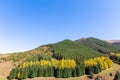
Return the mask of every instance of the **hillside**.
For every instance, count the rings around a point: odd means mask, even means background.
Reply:
[[[120,46],[117,45],[119,44],[114,43],[112,44],[102,40],[96,38],[90,37],[88,38],[84,38],[77,40],[74,41],[70,40],[65,40],[55,43],[41,46],[31,50],[23,52],[15,53],[10,53],[9,56],[3,57],[5,56],[1,57],[1,61],[5,60],[6,61],[11,61],[9,60],[17,61],[21,60],[23,61],[28,57],[32,56],[36,54],[41,54],[48,55],[50,56],[58,59],[59,58],[67,58],[66,56],[70,55],[69,56],[69,57],[74,58],[76,57],[74,56],[78,57],[82,57],[81,58],[88,56],[91,57],[97,55],[95,56],[100,56],[102,52],[104,54],[109,54],[111,52],[120,52]]]
[[[44,45],[39,47],[32,50],[31,50],[24,52],[14,53],[8,54],[10,55],[6,57],[2,57],[1,59],[7,61],[13,60],[14,61],[23,61],[28,57],[38,54],[43,55],[47,55],[48,57],[48,55],[57,59],[67,58],[65,59],[70,58],[74,59],[77,58],[75,59],[80,58],[86,58],[90,57],[89,58],[97,56],[99,56],[102,54],[92,49],[91,48],[81,44],[82,45],[76,44],[76,42],[69,40],[64,40],[59,42],[52,44]]]
[[[120,47],[120,42],[114,42],[116,43],[111,43],[114,45]]]
[[[12,68],[14,68],[12,61],[8,61],[6,62],[0,63],[0,80],[7,80],[7,76],[8,76]]]
[[[1,63],[11,61],[14,66],[13,70],[12,68],[12,71],[10,67],[11,72],[6,72],[8,73],[6,74],[10,73],[8,78],[11,79],[22,79],[38,77],[51,77],[62,78],[77,77],[85,75],[97,74],[103,72],[101,71],[106,70],[112,67],[113,62],[106,56],[106,54],[111,55],[108,53],[112,52],[117,53],[115,52],[120,52],[120,47],[102,40],[91,37],[87,38],[83,38],[75,41],[69,40],[68,39],[55,43],[51,44],[43,45],[34,49],[28,51],[16,53],[14,53],[3,55],[1,53],[0,57]],[[65,72],[65,74],[62,73]],[[31,72],[32,70],[32,74]],[[113,57],[114,59],[114,56]],[[71,73],[68,73],[69,72]],[[24,75],[25,74],[27,75]]]
[[[111,52],[120,52],[120,47],[114,45],[110,43],[106,43],[108,42],[95,38],[91,37],[87,38],[81,39],[74,41],[78,44],[83,45],[88,47],[98,52],[105,54],[109,54]]]
[[[93,50],[90,48],[86,47],[83,45],[79,45],[74,42],[75,41],[68,40],[64,40],[62,41],[61,41],[57,43],[45,45],[39,47],[28,51],[15,53],[9,53],[8,56],[2,57],[1,56],[1,61],[5,60],[6,61],[11,61],[9,60],[18,61],[20,60],[23,61],[28,57],[32,56],[36,54],[41,54],[53,56],[55,57],[59,52],[61,56],[62,55],[64,54],[64,59],[65,57],[65,55],[72,55],[73,58],[73,54],[76,54],[78,56],[77,54],[83,55],[83,57],[85,53],[86,55],[84,56],[92,56],[93,53],[95,55],[99,54],[100,53]],[[92,53],[91,55],[90,52]]]
[[[60,42],[59,42],[52,45],[53,53],[53,57],[58,59],[62,58],[60,59],[64,58],[66,59],[69,58],[74,59],[81,58],[79,59],[85,58],[83,59],[88,58],[102,55],[98,52],[96,51],[95,51],[92,49],[88,47],[81,44],[82,45],[77,44],[73,41],[69,40],[65,40]]]
[[[42,54],[47,55],[53,56],[51,55],[53,54],[48,46],[43,46],[45,45],[41,46],[31,50],[23,52],[14,53],[4,54],[8,56],[1,56],[0,60],[3,61],[12,61],[10,60],[15,61],[23,61],[28,57],[30,57],[37,54],[41,54],[42,56]]]

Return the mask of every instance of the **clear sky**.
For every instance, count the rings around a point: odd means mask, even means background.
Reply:
[[[54,43],[65,39],[69,39],[74,40],[84,37],[94,37],[99,38],[104,40],[119,39],[120,39],[120,0],[0,0],[0,53],[13,52],[23,51],[27,50],[32,49],[41,45],[50,43]]]

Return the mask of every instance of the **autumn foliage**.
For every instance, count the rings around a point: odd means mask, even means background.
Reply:
[[[120,64],[120,53],[110,53],[110,57],[113,61],[114,62]]]
[[[101,72],[103,70],[105,70],[113,66],[111,65],[113,64],[111,60],[107,57],[96,57],[96,58],[85,60],[84,61],[84,65],[86,70],[86,74],[90,74],[94,73],[95,74]]]
[[[41,76],[45,77],[49,77],[53,76],[58,77],[71,77],[72,75],[72,70],[75,69],[76,65],[76,62],[73,60],[64,60],[64,59],[57,61],[59,60],[53,59],[51,61],[45,60],[38,61],[34,62],[33,61],[27,62],[25,62],[11,71],[10,74],[9,79],[23,79],[28,78],[41,77]]]
[[[52,58],[51,60],[47,60],[33,61],[24,62],[19,66],[11,70],[10,74],[8,78],[9,79],[24,79],[28,78],[41,77],[51,77],[53,76],[58,78],[62,78],[75,77],[83,75],[86,73],[87,74],[94,74],[92,73],[96,74],[102,71],[103,70],[107,69],[111,67],[112,67],[112,61],[107,57],[95,57],[97,58],[93,58],[91,59],[85,60],[82,62],[81,63],[83,64],[78,64],[75,60],[71,59],[65,59],[59,60]]]

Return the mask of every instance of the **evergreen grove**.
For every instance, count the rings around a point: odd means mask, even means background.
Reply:
[[[31,61],[27,62],[27,61],[18,66],[11,70],[11,71],[8,77],[9,80],[14,79],[24,79],[28,78],[41,77],[48,77],[65,78],[74,77],[81,76],[85,74],[89,74],[93,73],[96,74],[108,68],[112,67],[112,61],[107,57],[97,57],[95,58],[82,61],[84,62],[78,63],[74,60],[67,59],[57,60],[53,58],[50,60],[45,60],[35,61]]]
[[[120,64],[120,53],[110,53],[110,57],[112,61],[113,59],[113,62]]]

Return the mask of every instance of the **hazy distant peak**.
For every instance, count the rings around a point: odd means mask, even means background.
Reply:
[[[109,40],[106,42],[111,43],[120,43],[120,40]]]

